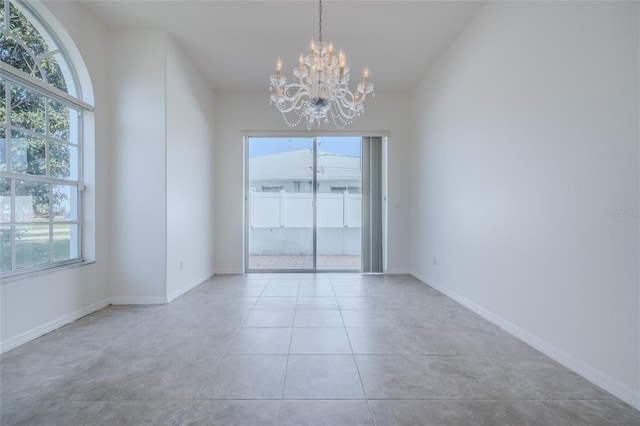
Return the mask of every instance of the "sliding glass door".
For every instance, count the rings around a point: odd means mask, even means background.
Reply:
[[[372,187],[366,178],[370,176],[369,147],[373,138],[324,136],[315,138],[301,137],[287,138],[265,137],[247,137],[246,180],[246,271],[361,271],[364,265],[370,273],[369,262],[363,262],[362,251],[364,247],[370,254],[372,239],[362,233],[363,219],[367,224],[367,229],[380,225],[377,215],[371,222],[371,189],[380,190],[379,186]],[[367,202],[367,211],[363,213],[363,199]],[[382,209],[381,203],[373,208]],[[363,195],[363,187],[367,188],[367,193]],[[363,168],[366,172],[363,184]],[[363,149],[364,141],[369,145]]]
[[[245,199],[248,217],[247,242],[247,270],[314,270],[314,196],[313,192],[314,174],[314,138],[249,138],[248,145],[247,177],[248,187]]]
[[[361,266],[362,167],[362,137],[317,137],[316,197],[317,203],[316,215],[317,219],[316,234],[316,270],[360,270]]]

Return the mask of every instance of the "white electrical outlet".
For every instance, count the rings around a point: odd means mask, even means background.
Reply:
[[[437,257],[433,257],[432,262],[433,260],[433,265],[436,266],[437,266]]]
[[[181,258],[180,263],[180,270],[182,271],[184,267],[184,262]]]

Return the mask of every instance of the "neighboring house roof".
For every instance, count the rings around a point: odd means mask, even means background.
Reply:
[[[313,155],[311,150],[297,150],[288,152],[249,158],[250,180],[272,180],[287,181],[312,180]],[[361,178],[361,158],[318,151],[318,180],[352,180]]]

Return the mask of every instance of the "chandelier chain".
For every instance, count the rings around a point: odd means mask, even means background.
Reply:
[[[319,42],[320,42],[324,41],[322,39],[322,0],[319,0]]]

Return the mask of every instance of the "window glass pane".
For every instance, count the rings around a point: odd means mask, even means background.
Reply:
[[[72,113],[77,116],[77,112],[67,106],[49,99],[49,127],[48,131],[49,135],[61,140],[70,141],[75,143],[77,141],[71,141],[70,135],[70,130],[72,122],[71,117]],[[76,124],[74,120],[74,127]]]
[[[362,200],[361,194],[362,180],[362,137],[327,136],[318,138],[317,155],[317,181],[316,238],[317,256],[316,265],[318,270],[359,270],[361,266],[361,248],[362,236],[360,224]]]
[[[63,185],[54,185],[53,189],[54,219],[56,221],[76,221],[78,217],[78,191],[76,187]]]
[[[24,14],[19,11],[14,5],[10,3],[10,31],[14,36],[18,38],[37,56],[50,50],[45,40],[40,33]]]
[[[16,231],[15,241],[16,251],[16,268],[24,268],[49,263],[49,225],[19,225],[15,227]]]
[[[11,124],[19,127],[39,133],[45,133],[45,97],[22,86],[11,84]]]
[[[15,186],[16,194],[16,222],[39,222],[48,221],[50,212],[49,199],[49,184],[34,182],[16,180]]]
[[[65,61],[60,54],[56,54],[49,57],[42,61],[40,65],[48,83],[57,88],[65,92],[68,92],[68,90],[64,75],[61,68],[59,61]]]
[[[5,272],[11,271],[12,265],[12,230],[11,226],[2,224],[4,225],[0,225],[0,271],[4,273]]]
[[[7,150],[6,129],[0,126],[0,171],[7,171]]]
[[[250,137],[248,147],[248,175],[250,191],[248,195],[249,216],[248,269],[279,269],[283,270],[306,269],[313,269],[314,237],[313,183],[314,143],[313,138],[258,138]]]
[[[0,178],[0,222],[5,224],[11,222],[12,207],[11,188],[11,180],[8,178]]]
[[[0,34],[0,61],[8,64],[38,79],[42,80],[42,75],[31,54],[11,38],[3,34]]]
[[[49,147],[49,156],[50,176],[56,178],[77,180],[78,176],[78,147],[55,142],[50,142]]]
[[[0,123],[6,123],[6,82],[4,79],[0,78]]]
[[[5,25],[4,24],[5,12],[4,7],[5,9],[5,4],[4,0],[0,0],[0,29],[4,29]]]
[[[12,131],[10,144],[11,156],[11,170],[18,173],[25,173],[33,175],[46,175],[46,144],[44,139],[16,131]]]
[[[54,261],[60,261],[78,258],[79,256],[78,243],[78,226],[74,224],[70,225],[64,225],[58,224],[53,226],[53,253]]]

